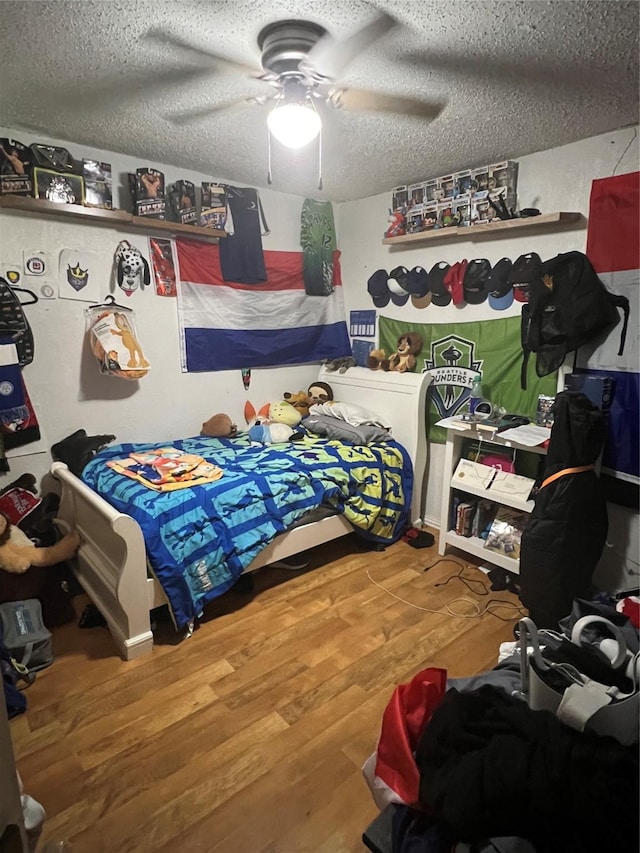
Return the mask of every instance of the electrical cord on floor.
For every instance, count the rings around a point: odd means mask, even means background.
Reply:
[[[509,601],[492,598],[488,600],[482,609],[477,602],[465,597],[458,597],[451,600],[442,608],[435,610],[415,604],[399,596],[374,579],[366,569],[367,576],[372,583],[397,600],[409,606],[422,611],[436,614],[441,613],[457,618],[478,618],[488,613],[501,621],[511,622],[529,615],[523,608]],[[452,562],[461,567],[459,572],[450,576],[447,580],[434,584],[434,586],[442,586],[448,584],[451,580],[459,579],[475,594],[485,596],[489,594],[489,589],[478,579],[463,578],[462,573],[465,569],[471,567],[449,558],[442,558],[426,567],[423,572],[441,562]],[[472,612],[463,613],[454,611],[451,606],[457,603],[463,603],[471,607]],[[495,612],[495,608],[508,608],[515,614],[510,617],[504,617]],[[481,591],[473,589],[472,582],[480,587]]]

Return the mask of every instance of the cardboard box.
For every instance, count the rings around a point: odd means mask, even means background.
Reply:
[[[201,201],[200,226],[219,230],[223,230],[226,222],[227,208],[227,196],[225,186],[210,182],[203,182],[201,185]]]
[[[408,200],[409,208],[410,208],[424,204],[424,189],[425,191],[424,183],[410,185],[408,188]]]
[[[430,203],[435,202],[442,197],[442,193],[439,181],[440,180],[436,178],[426,181],[424,185],[425,189],[425,203]]]
[[[392,205],[391,207],[392,211],[404,209],[408,206],[408,188],[405,184],[397,187],[392,190]]]
[[[460,196],[454,200],[453,207],[453,213],[460,227],[465,227],[471,225],[471,199],[468,194]]]
[[[489,175],[488,166],[485,166],[477,168],[471,170],[471,189],[473,196],[488,190],[488,185]]]
[[[472,182],[470,169],[466,169],[455,173],[454,177],[456,188],[457,196],[470,196],[471,192],[471,186]]]
[[[112,209],[113,205],[112,200],[112,169],[110,163],[103,162],[87,159],[83,159],[83,172],[85,187],[85,206],[107,209]]]
[[[134,196],[134,215],[164,220],[166,219],[165,178],[163,173],[153,168],[138,168],[135,173]]]
[[[27,196],[33,195],[32,170],[32,156],[31,149],[18,141],[8,138],[0,138],[0,194],[15,194]]]
[[[85,189],[83,176],[71,173],[64,173],[35,166],[33,170],[33,185],[35,197],[57,203],[83,205],[84,203]]]
[[[420,204],[410,208],[407,217],[407,222],[406,233],[418,233],[424,230],[423,218],[424,216],[424,205]]]
[[[423,207],[423,230],[429,230],[434,228],[438,223],[438,206],[437,202],[432,202],[430,203],[425,203]]]
[[[455,179],[453,174],[442,176],[439,180],[442,191],[442,197],[445,199],[451,199],[455,196],[456,186]]]
[[[196,190],[195,186],[191,181],[185,180],[179,180],[169,186],[166,191],[167,209],[167,215],[170,220],[181,224],[190,225],[198,225],[198,220],[196,198]]]

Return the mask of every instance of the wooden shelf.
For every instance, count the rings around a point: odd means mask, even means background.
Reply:
[[[489,563],[499,566],[513,573],[519,574],[519,561],[485,547],[483,539],[476,537],[466,537],[458,535],[452,529],[446,532],[444,539],[446,543]]]
[[[166,233],[191,237],[198,239],[216,240],[227,235],[225,231],[188,225],[136,216],[122,210],[111,210],[51,202],[47,200],[15,195],[2,195],[0,199],[0,209],[10,210],[37,215],[50,215],[82,220],[89,224],[103,224],[118,228],[130,227],[153,233]]]
[[[495,220],[491,222],[464,227],[451,227],[387,238],[383,238],[382,244],[393,246],[409,247],[414,244],[432,242],[446,242],[460,240],[474,241],[489,237],[494,238],[507,235],[511,232],[544,229],[554,230],[586,221],[582,213],[574,212],[558,212],[520,219],[506,220]]]

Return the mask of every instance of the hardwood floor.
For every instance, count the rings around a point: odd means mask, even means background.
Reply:
[[[519,604],[510,592],[473,594],[457,577],[445,582],[464,567],[464,576],[490,588],[486,576],[455,553],[439,564],[436,548],[415,549],[402,541],[382,552],[365,551],[351,535],[310,552],[311,566],[300,573],[266,568],[256,574],[253,593],[229,592],[210,606],[201,626],[190,639],[179,641],[167,619],[158,623],[153,654],[128,663],[119,660],[106,628],[79,629],[76,622],[54,630],[55,664],[40,673],[28,693],[28,711],[10,722],[16,758],[26,791],[42,803],[48,814],[43,840],[69,840],[78,853],[363,853],[361,834],[377,812],[360,768],[375,748],[382,714],[394,687],[426,666],[444,667],[451,677],[470,675],[494,667],[500,642],[512,640],[517,613],[514,607],[499,610],[505,622],[488,613],[476,619],[422,611],[392,597],[368,577],[417,606],[439,611],[455,598],[466,597],[484,607],[489,598]],[[88,600],[80,595],[74,600],[79,614]],[[457,602],[455,612],[471,612],[471,605]]]

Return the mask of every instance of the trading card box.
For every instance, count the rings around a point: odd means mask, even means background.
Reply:
[[[408,187],[405,185],[396,187],[392,191],[392,211],[406,209],[409,200],[408,195]]]
[[[200,225],[202,227],[223,230],[226,222],[227,200],[226,188],[224,186],[210,182],[203,182],[201,185],[201,202]]]
[[[147,167],[136,169],[134,214],[138,216],[166,220],[165,180],[164,174],[158,170]]]
[[[112,200],[112,168],[110,163],[102,162],[89,159],[83,159],[83,171],[85,187],[85,206],[107,209],[112,209],[113,205]]]
[[[83,205],[84,203],[85,188],[83,176],[72,173],[62,173],[58,171],[37,167],[33,167],[33,185],[35,197],[57,203]]]
[[[8,138],[0,138],[0,194],[16,194],[27,196],[33,196],[32,167],[32,153],[30,147],[24,145],[18,141]]]

